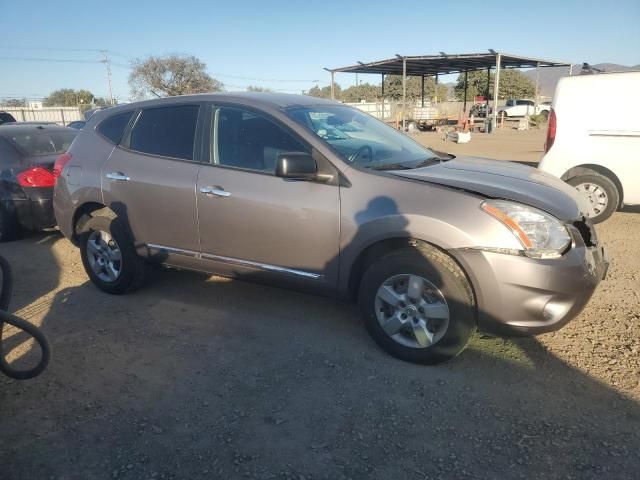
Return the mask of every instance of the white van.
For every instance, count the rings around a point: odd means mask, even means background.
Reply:
[[[545,155],[540,163],[539,168],[564,180],[586,194],[593,205],[592,220],[597,223],[607,220],[620,206],[640,204],[640,72],[625,72],[574,76],[562,78],[557,85],[549,118]]]

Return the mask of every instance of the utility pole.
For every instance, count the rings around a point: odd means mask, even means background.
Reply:
[[[110,65],[110,61],[107,55],[107,50],[101,50],[102,55],[103,54],[104,58],[102,62],[103,63],[105,64],[107,70],[108,84],[109,88],[110,104],[113,105],[114,103],[113,95],[112,90],[111,69]]]

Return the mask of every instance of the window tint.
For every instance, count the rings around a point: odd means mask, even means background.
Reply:
[[[194,144],[199,105],[183,105],[147,109],[142,112],[131,133],[130,146],[132,150],[155,155],[188,160],[193,160]]]
[[[249,111],[228,107],[224,107],[214,110],[211,152],[212,163],[266,172],[274,173],[278,155],[287,152],[308,152],[307,148],[285,130],[266,118]]]
[[[134,111],[130,111],[111,116],[101,122],[97,129],[99,133],[100,133],[114,144],[119,144],[125,129]]]

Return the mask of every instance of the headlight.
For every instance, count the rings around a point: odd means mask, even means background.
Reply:
[[[524,248],[525,255],[534,258],[555,258],[560,257],[571,243],[571,238],[567,229],[558,219],[538,209],[517,203],[506,201],[484,201],[481,206],[482,210],[491,215],[505,225],[518,239]]]

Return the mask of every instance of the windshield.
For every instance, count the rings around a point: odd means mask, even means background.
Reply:
[[[50,130],[38,128],[32,129],[22,129],[18,131],[13,130],[8,134],[4,136],[15,144],[29,156],[50,155],[63,153],[67,150],[77,134],[77,131],[71,130]]]
[[[402,133],[388,126],[382,122],[356,109],[345,106],[319,106],[315,107],[296,107],[287,110],[290,117],[310,130],[330,145],[348,162],[362,167],[382,170],[397,169],[408,169],[439,162],[439,159],[434,152],[414,141]]]

